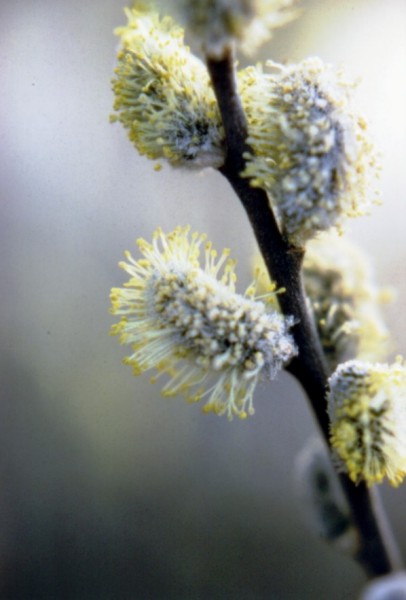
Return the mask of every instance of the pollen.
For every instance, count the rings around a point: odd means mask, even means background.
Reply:
[[[112,335],[119,335],[122,343],[131,345],[133,352],[124,361],[132,367],[136,375],[153,368],[169,377],[161,392],[166,396],[183,395],[191,402],[206,400],[204,411],[243,418],[253,413],[253,393],[259,379],[273,379],[280,370],[296,353],[296,348],[289,330],[294,320],[270,308],[270,304],[256,299],[250,295],[236,293],[234,264],[227,249],[218,257],[213,251],[210,244],[205,244],[205,236],[195,233],[191,235],[187,227],[180,227],[166,235],[158,228],[151,244],[139,239],[138,246],[143,257],[137,261],[128,253],[120,266],[131,276],[124,288],[115,288],[111,290],[112,313],[122,318],[112,329]]]
[[[364,480],[368,486],[382,482],[385,476],[393,487],[400,485],[406,474],[406,369],[402,360],[398,359],[393,365],[368,363],[356,360],[349,361],[339,366],[329,381],[328,407],[331,426],[331,443],[342,462],[344,469],[355,483]]]

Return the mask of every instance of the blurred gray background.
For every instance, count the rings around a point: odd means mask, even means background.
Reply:
[[[113,320],[108,312],[110,287],[121,285],[125,274],[116,267],[125,249],[132,249],[137,236],[149,237],[159,224],[167,231],[180,223],[208,233],[217,248],[230,247],[237,263],[241,291],[250,281],[249,265],[254,246],[250,229],[232,191],[216,172],[184,173],[167,167],[155,174],[152,163],[138,156],[120,126],[108,124],[112,101],[110,87],[117,41],[111,31],[125,20],[119,0],[0,0],[0,268],[1,304],[0,411],[0,599],[21,599],[340,600],[355,598],[366,580],[358,566],[317,539],[305,521],[293,492],[292,470],[296,454],[316,428],[299,386],[286,374],[256,390],[256,415],[244,422],[202,415],[199,405],[189,406],[181,399],[161,399],[158,385],[149,385],[149,374],[136,379],[121,362],[125,352],[108,333]],[[278,33],[259,57],[294,61],[316,53],[327,61],[348,66],[350,74],[363,77],[358,93],[359,103],[371,119],[384,164],[382,182],[385,204],[351,225],[351,235],[372,255],[380,283],[397,286],[399,299],[387,312],[387,320],[394,333],[396,352],[406,353],[405,202],[405,128],[406,2],[402,0],[308,0],[302,18]],[[382,487],[383,498],[401,545],[406,552],[406,485],[397,490]]]

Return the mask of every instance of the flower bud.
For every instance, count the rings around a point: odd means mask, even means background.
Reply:
[[[320,537],[344,550],[353,550],[356,545],[356,536],[352,523],[349,509],[338,481],[336,473],[331,461],[327,448],[319,438],[311,438],[297,457],[295,467],[296,475],[295,479],[297,494],[300,500],[301,507],[310,521],[313,528]]]
[[[400,573],[395,573],[372,580],[366,587],[361,595],[360,600],[406,600],[406,572],[398,572]]]

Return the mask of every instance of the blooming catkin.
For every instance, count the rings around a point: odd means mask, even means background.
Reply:
[[[271,38],[273,30],[284,25],[296,17],[297,13],[292,7],[293,0],[158,0],[155,4],[160,5],[166,11],[173,13],[185,25],[186,31],[191,33],[201,45],[204,53],[213,58],[221,58],[227,48],[234,44],[246,54],[252,54],[256,48]]]
[[[382,315],[382,306],[392,300],[392,290],[378,287],[374,279],[371,264],[367,257],[358,246],[334,232],[322,233],[307,243],[303,264],[303,283],[309,307],[313,314],[322,346],[330,371],[334,371],[339,363],[355,358],[368,361],[377,361],[386,359],[390,346],[390,337]],[[259,254],[254,260],[254,272],[259,272],[258,281],[258,291],[263,294],[268,290],[269,278],[262,258]]]
[[[305,290],[313,312],[326,359],[333,372],[339,363],[354,358],[370,361],[386,359],[389,345],[389,333],[383,319],[381,308],[383,304],[391,299],[391,291],[385,288],[379,288],[375,283],[370,263],[366,255],[355,244],[333,233],[321,235],[307,244],[303,267],[303,278]]]
[[[235,292],[234,264],[229,258],[229,253],[226,249],[219,259],[209,242],[205,246],[203,267],[199,263],[200,248],[206,237],[195,233],[190,236],[188,228],[178,228],[166,235],[159,228],[154,235],[152,245],[141,239],[137,244],[144,257],[137,261],[127,252],[127,261],[119,264],[131,277],[125,287],[111,289],[112,313],[121,316],[121,321],[113,327],[112,333],[120,335],[121,342],[131,344],[134,352],[124,361],[132,366],[136,375],[154,367],[161,373],[169,373],[170,379],[163,389],[163,394],[169,396],[183,393],[191,401],[207,400],[204,410],[227,415],[230,419],[235,415],[244,418],[253,412],[253,392],[260,377],[271,379],[296,353],[295,343],[288,331],[293,318],[285,317],[254,297],[255,289],[251,286],[243,296]]]
[[[243,174],[251,179],[252,185],[264,188],[268,193],[282,229],[294,245],[301,246],[319,232],[341,224],[345,217],[365,214],[370,204],[369,187],[370,181],[376,174],[377,161],[366,132],[366,121],[350,109],[350,86],[341,75],[317,58],[309,58],[298,64],[285,67],[272,62],[266,63],[276,71],[271,74],[264,73],[261,68],[249,67],[239,74],[240,93],[247,117],[249,134],[248,142],[253,152],[246,153],[247,165]]]
[[[129,138],[140,153],[152,159],[165,158],[172,165],[192,168],[219,167],[224,161],[223,134],[220,115],[204,64],[189,52],[183,41],[183,30],[169,17],[160,18],[156,12],[135,8],[125,10],[129,24],[116,29],[116,33],[120,38],[122,47],[118,55],[118,64],[112,84],[115,97],[113,121],[118,120],[128,130]]]
[[[386,477],[391,484],[396,487],[401,483],[406,473],[406,369],[400,359],[392,365],[368,363],[356,360],[349,361],[339,366],[329,380],[328,409],[331,427],[330,432],[332,446],[336,451],[351,479],[356,483],[363,480],[370,486],[381,481]]]

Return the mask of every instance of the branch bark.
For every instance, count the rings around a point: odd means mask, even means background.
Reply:
[[[326,395],[328,372],[316,327],[307,309],[301,274],[304,251],[290,245],[280,231],[265,191],[251,186],[249,180],[240,176],[245,166],[244,154],[249,148],[247,144],[247,122],[237,90],[233,54],[230,49],[219,61],[208,57],[207,66],[222,117],[225,132],[226,154],[224,165],[218,170],[226,177],[238,196],[247,214],[259,247],[272,280],[286,291],[278,297],[283,314],[294,315],[296,322],[292,330],[300,354],[292,361],[287,369],[300,383],[307,395],[325,440],[329,445],[329,422],[326,407]],[[377,511],[376,502],[377,491],[372,494],[364,484],[355,485],[346,475],[340,475],[340,481],[352,514],[354,523],[359,533],[360,544],[356,557],[370,576],[382,575],[401,568],[400,556],[382,511]]]

